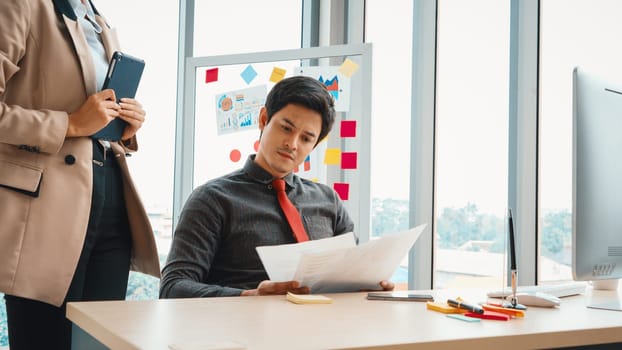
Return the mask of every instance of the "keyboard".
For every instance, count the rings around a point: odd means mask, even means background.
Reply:
[[[584,293],[587,286],[587,282],[581,282],[574,281],[557,284],[536,285],[526,286],[518,286],[516,291],[519,293],[525,292],[526,293],[533,293],[537,292],[549,294],[560,298]],[[512,294],[512,287],[508,287],[501,290],[495,290],[487,292],[487,296],[491,298],[504,298]]]

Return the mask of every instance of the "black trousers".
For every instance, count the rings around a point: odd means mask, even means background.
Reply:
[[[131,239],[123,193],[120,171],[112,150],[105,151],[98,142],[93,142],[93,185],[92,202],[86,237],[76,270],[64,302],[60,307],[37,301],[5,294],[8,324],[9,343],[11,350],[54,349],[62,350],[71,348],[71,322],[66,317],[66,303],[71,301],[116,300],[125,299],[129,270],[131,250]]]

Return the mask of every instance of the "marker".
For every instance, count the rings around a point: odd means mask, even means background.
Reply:
[[[484,309],[476,305],[473,305],[452,299],[448,299],[447,302],[450,306],[456,307],[462,309],[470,311],[475,313],[482,314],[484,313]]]

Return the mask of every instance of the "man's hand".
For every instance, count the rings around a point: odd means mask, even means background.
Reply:
[[[66,133],[66,137],[90,136],[104,127],[118,115],[121,108],[116,102],[114,91],[110,89],[107,89],[90,96],[77,111],[69,114],[69,121]]]
[[[393,282],[384,280],[380,282],[380,284],[381,288],[385,291],[393,291],[395,287],[395,285]]]
[[[394,283],[390,281],[384,280],[382,281],[380,281],[379,284],[383,291],[393,291],[395,287]],[[378,291],[375,289],[362,289],[359,291],[363,292]]]
[[[270,295],[283,295],[289,292],[296,294],[309,294],[311,290],[307,287],[300,287],[298,281],[274,282],[269,280],[265,280],[260,283],[256,289],[246,290],[241,293],[241,296],[247,296]]]

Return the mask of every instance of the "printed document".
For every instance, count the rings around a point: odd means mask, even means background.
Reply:
[[[396,233],[386,234],[381,237],[359,245],[355,244],[352,233],[324,239],[295,244],[272,246],[257,247],[258,253],[271,280],[278,281],[297,280],[304,286],[308,286],[313,293],[351,292],[366,289],[375,290],[380,289],[379,282],[383,280],[389,280],[398,267],[400,263],[422,233],[427,225],[423,224],[412,229]]]

